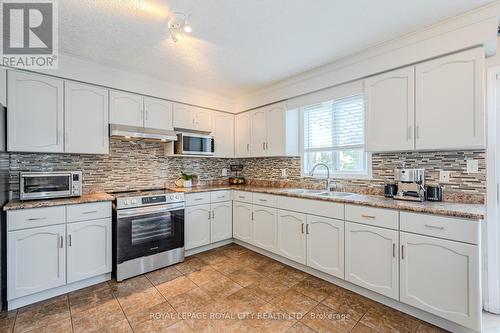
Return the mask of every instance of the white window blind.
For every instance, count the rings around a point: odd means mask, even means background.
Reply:
[[[348,176],[365,176],[369,175],[368,164],[369,157],[364,150],[364,124],[365,120],[364,99],[362,93],[347,97],[315,104],[303,107],[303,135],[304,141],[303,174],[307,175],[316,163],[326,163],[337,177]]]

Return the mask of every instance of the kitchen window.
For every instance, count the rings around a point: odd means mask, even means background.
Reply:
[[[365,134],[365,120],[364,97],[363,93],[353,95],[301,107],[301,112],[303,119],[302,126],[302,172],[303,176],[309,176],[314,165],[318,163],[325,163],[330,167],[331,177],[340,178],[371,178],[371,155],[364,150]],[[326,168],[318,167],[315,171],[315,175],[326,176]]]

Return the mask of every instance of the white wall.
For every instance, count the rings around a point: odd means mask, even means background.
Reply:
[[[45,70],[40,72],[47,74],[109,87],[138,93],[204,107],[223,111],[234,112],[234,103],[233,99],[216,95],[200,90],[170,82],[146,76],[105,65],[100,64],[70,55],[64,54],[59,54],[59,68],[56,70]]]

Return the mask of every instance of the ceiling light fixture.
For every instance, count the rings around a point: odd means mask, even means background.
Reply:
[[[183,38],[186,33],[192,33],[192,27],[189,21],[190,15],[180,12],[174,12],[169,18],[168,23],[168,27],[172,40],[176,42]]]

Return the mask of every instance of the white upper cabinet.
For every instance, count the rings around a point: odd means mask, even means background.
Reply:
[[[261,108],[250,112],[251,132],[251,146],[250,148],[252,157],[261,157],[267,155],[266,149],[267,135],[267,117],[266,112],[264,108]]]
[[[354,223],[345,222],[345,279],[350,282],[394,299],[398,299],[399,292],[398,259],[397,253],[398,247],[398,231],[368,226]]]
[[[234,157],[234,115],[222,112],[213,112],[213,133],[215,141],[215,157],[229,158]]]
[[[401,244],[400,279],[401,283],[400,300],[407,304],[460,324],[476,331],[480,330],[481,305],[480,300],[480,282],[479,247],[472,245],[424,236],[401,232]]]
[[[110,123],[113,124],[130,126],[143,127],[144,123],[143,106],[143,96],[129,93],[111,90],[110,93]]]
[[[416,149],[426,150],[441,149],[469,149],[485,147],[484,72],[484,48],[477,48],[416,65]]]
[[[414,67],[408,67],[373,77],[365,80],[366,104],[366,151],[374,152],[395,151],[406,151],[414,149],[414,108],[415,104],[414,73]]]
[[[298,156],[299,152],[299,131],[298,127],[299,123],[299,115],[298,110],[287,110],[285,103],[279,103],[261,108],[250,112],[250,151],[252,157],[275,156]]]
[[[7,119],[8,151],[63,153],[64,149],[64,143],[63,138],[64,132],[63,99],[63,80],[52,78],[45,76],[25,73],[14,71],[8,71],[8,114]]]
[[[149,97],[144,97],[144,127],[165,130],[173,130],[173,103],[168,101]]]
[[[235,154],[237,158],[249,157],[251,156],[250,143],[251,145],[250,122],[250,112],[246,112],[236,115],[235,118]]]
[[[193,106],[176,103],[174,103],[173,124],[175,129],[180,129],[197,131],[204,132],[212,132],[212,111],[197,107]]]
[[[65,81],[65,106],[64,110],[65,118],[65,147],[64,151],[68,153],[93,154],[109,154],[109,128],[108,124],[109,120],[108,90],[103,88],[69,81]]]

